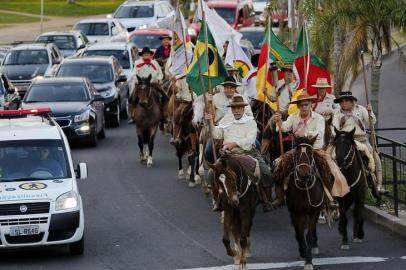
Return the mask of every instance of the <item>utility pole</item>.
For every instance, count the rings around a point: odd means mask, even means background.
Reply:
[[[41,4],[40,19],[40,32],[42,35],[43,31],[43,25],[44,9],[44,0],[41,0]]]

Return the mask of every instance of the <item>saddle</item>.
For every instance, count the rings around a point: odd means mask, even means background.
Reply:
[[[256,180],[260,178],[260,174],[259,163],[255,158],[249,155],[233,154],[233,157],[236,159],[243,169],[249,176],[252,176],[252,180]]]

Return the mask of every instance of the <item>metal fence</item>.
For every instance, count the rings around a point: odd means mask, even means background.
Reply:
[[[385,196],[393,202],[393,211],[397,217],[399,213],[399,209],[406,207],[406,144],[401,142],[396,141],[380,135],[377,135],[376,137],[382,163],[383,184],[385,189],[389,191]],[[406,128],[393,128],[391,129],[380,129],[378,133],[384,133],[380,131],[399,131],[404,134],[406,132]]]

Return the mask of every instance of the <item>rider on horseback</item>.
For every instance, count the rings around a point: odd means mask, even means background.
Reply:
[[[243,96],[239,95],[234,95],[228,107],[231,107],[232,115],[227,115],[220,121],[218,126],[214,127],[213,119],[211,114],[206,114],[206,119],[209,120],[213,128],[213,135],[214,139],[222,139],[223,141],[222,150],[231,152],[233,154],[243,155],[247,156],[248,155],[257,160],[258,164],[254,169],[258,166],[259,170],[254,173],[257,178],[260,176],[261,184],[265,187],[270,186],[271,175],[269,167],[265,162],[256,149],[255,145],[257,134],[257,125],[253,117],[253,116],[245,114],[244,108],[248,105]],[[218,191],[215,184],[213,186],[214,210],[218,210],[219,207],[218,202]],[[270,206],[264,197],[264,210],[268,211],[270,210]]]
[[[375,167],[374,172],[371,172],[372,177],[376,183],[376,188],[379,193],[384,193],[387,191],[382,188],[382,167],[379,155],[372,147],[367,137],[365,126],[369,125],[369,112],[371,116],[371,121],[373,125],[376,123],[376,118],[372,110],[371,104],[368,104],[366,108],[356,103],[357,102],[357,98],[353,96],[351,92],[347,91],[348,92],[341,92],[340,96],[333,101],[340,104],[340,109],[334,115],[332,124],[337,130],[349,132],[355,128],[354,139],[359,143],[365,146],[367,149],[360,149],[370,160],[370,164],[375,164],[375,166],[370,166],[371,168]],[[335,132],[333,128],[333,133],[335,136]]]
[[[236,68],[228,64],[227,63],[226,67],[229,77],[233,77],[236,83],[237,83],[236,92],[237,93],[242,95],[246,97],[247,90],[244,84],[241,83],[241,80],[239,74],[239,70]],[[215,92],[218,93],[224,92],[224,87],[221,83],[220,85],[217,85],[215,89]]]
[[[158,91],[161,96],[160,100],[161,102],[161,108],[167,99],[167,95],[162,88],[161,83],[163,76],[162,70],[160,66],[156,61],[152,59],[154,53],[150,49],[149,47],[144,47],[139,55],[142,57],[134,63],[135,69],[135,74],[141,78],[145,78],[151,75],[152,77],[151,81],[151,85]],[[132,116],[133,105],[135,107],[138,103],[138,99],[136,93],[130,93],[130,100],[134,100],[133,104],[129,109]],[[130,119],[129,122],[132,123],[132,119]],[[138,80],[134,83],[138,84]],[[135,90],[138,87],[134,87]]]
[[[327,92],[327,88],[328,88],[332,87],[328,84],[327,78],[317,78],[316,84],[315,84],[311,86],[317,88],[317,92],[316,96],[317,100],[313,103],[312,108],[312,110],[321,115],[327,120],[330,119],[333,113],[337,108],[336,104],[334,102],[335,97]]]
[[[319,114],[312,111],[312,103],[317,99],[304,93],[298,96],[297,100],[290,102],[290,104],[298,104],[299,112],[290,115],[286,121],[282,121],[282,112],[276,112],[273,118],[277,125],[277,130],[280,126],[284,132],[292,132],[297,137],[313,137],[317,136],[313,145],[313,148],[320,158],[327,162],[330,172],[334,177],[334,185],[330,195],[340,197],[346,194],[349,190],[348,185],[344,177],[335,163],[327,153],[322,150],[324,143],[325,122],[323,117]],[[284,191],[282,187],[277,186],[277,199],[272,203],[276,206],[282,205],[284,202]],[[292,155],[292,151],[289,151],[282,156],[279,160],[283,157],[286,159],[290,159]],[[280,162],[276,162],[276,170],[282,170],[284,165]]]

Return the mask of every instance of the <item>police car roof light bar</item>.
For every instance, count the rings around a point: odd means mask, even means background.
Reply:
[[[0,110],[0,117],[5,117],[9,118],[25,116],[31,115],[40,116],[47,115],[53,111],[49,108],[34,108],[36,109],[32,109],[12,110]]]

